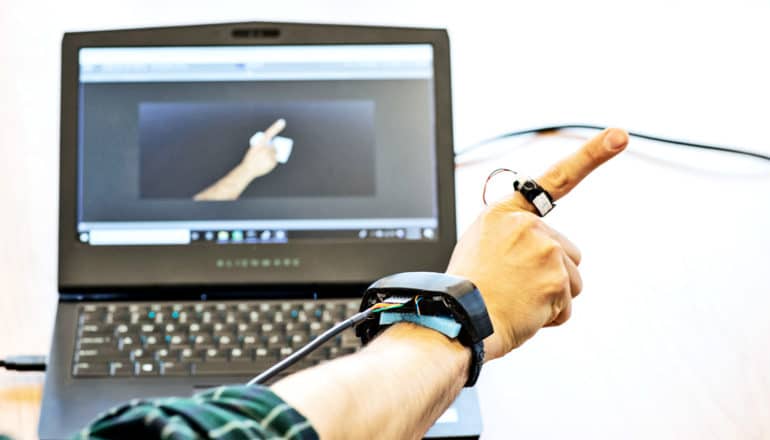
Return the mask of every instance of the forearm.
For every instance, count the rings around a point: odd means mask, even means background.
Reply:
[[[470,360],[470,349],[432,330],[409,324],[398,324],[388,329],[358,353],[297,373],[276,383],[271,389],[306,417],[323,439],[352,438],[420,438],[458,395],[467,379]]]
[[[194,200],[236,200],[240,195],[256,176],[240,163],[226,175],[210,186],[194,196]]]

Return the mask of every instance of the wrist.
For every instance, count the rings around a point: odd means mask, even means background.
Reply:
[[[240,180],[246,182],[250,182],[259,176],[259,170],[255,169],[255,167],[249,165],[242,161],[233,169],[233,174]]]
[[[412,358],[409,353],[413,352],[419,356],[434,360],[441,360],[442,367],[451,366],[457,381],[464,384],[468,377],[471,360],[471,352],[469,347],[465,347],[457,340],[451,339],[435,330],[406,322],[401,322],[387,328],[364,348],[363,353],[368,353],[380,356],[393,356],[397,355]]]

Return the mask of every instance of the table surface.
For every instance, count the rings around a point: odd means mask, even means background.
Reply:
[[[547,220],[577,243],[583,252],[584,293],[576,300],[573,317],[563,328],[547,329],[505,358],[486,366],[478,385],[485,427],[483,438],[738,438],[749,439],[770,438],[770,319],[769,283],[766,274],[770,253],[770,203],[770,171],[760,163],[711,154],[676,150],[647,142],[633,141],[629,151],[586,181],[557,207]],[[20,182],[2,191],[21,211],[0,220],[0,230],[9,231],[1,256],[3,280],[12,280],[0,297],[0,354],[45,353],[49,347],[56,302],[56,270],[55,239],[56,207],[53,198],[38,206],[23,203],[23,185],[34,182],[36,170],[17,166],[6,182]],[[495,158],[457,167],[459,229],[464,230],[480,208],[480,186],[490,169],[504,166],[534,173],[580,144],[580,140],[552,136],[533,141],[511,140],[486,150]],[[0,372],[0,432],[20,439],[35,438],[44,375]]]

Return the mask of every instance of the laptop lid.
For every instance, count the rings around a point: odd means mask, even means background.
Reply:
[[[248,23],[64,34],[62,53],[61,168],[59,251],[59,284],[62,292],[90,289],[203,286],[210,289],[260,285],[366,283],[390,273],[419,270],[443,271],[456,241],[448,38],[444,30],[270,23]],[[285,126],[271,144],[278,163],[267,174],[240,180],[242,191],[224,201],[199,195],[237,172],[252,144],[280,119]]]

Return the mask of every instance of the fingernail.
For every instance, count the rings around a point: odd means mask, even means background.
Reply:
[[[619,149],[624,146],[627,142],[627,135],[623,131],[615,129],[610,129],[605,136],[604,141],[604,146],[609,150],[614,151]]]

